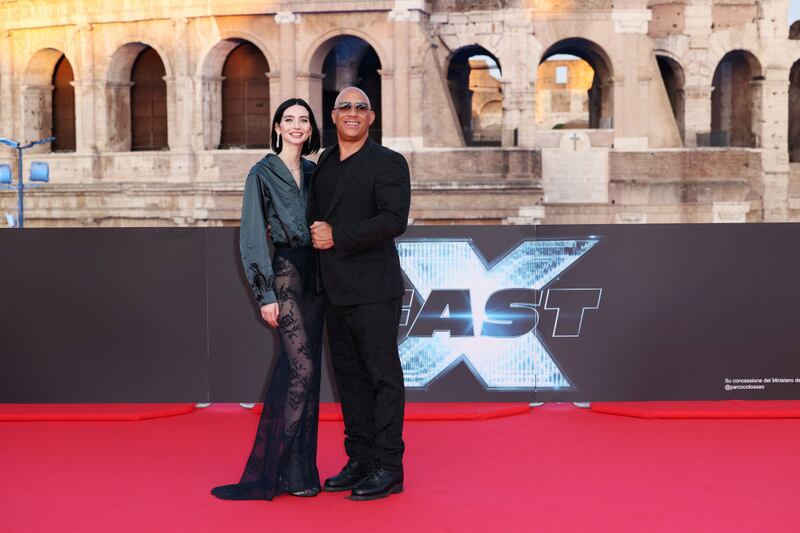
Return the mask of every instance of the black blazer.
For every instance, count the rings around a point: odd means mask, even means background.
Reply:
[[[410,177],[408,164],[403,156],[368,139],[363,148],[354,154],[345,174],[338,178],[330,204],[325,210],[318,206],[315,191],[315,173],[312,177],[308,207],[309,224],[316,220],[329,222],[333,229],[334,248],[319,251],[318,274],[324,291],[334,305],[353,305],[379,302],[402,296],[404,292],[403,278],[394,238],[400,236],[406,229],[410,205]],[[339,151],[331,147],[320,156],[317,169],[321,168],[330,155]]]

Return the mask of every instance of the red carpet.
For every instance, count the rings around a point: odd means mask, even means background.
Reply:
[[[5,421],[134,421],[173,416],[185,414],[194,410],[194,404],[131,404],[127,403],[105,404],[9,404],[0,404],[0,422]]]
[[[523,414],[529,412],[530,408],[528,403],[473,403],[441,402],[408,402],[406,406],[404,420],[409,421],[436,421],[459,420],[487,420],[493,418]],[[339,403],[321,403],[320,408],[320,421],[343,421],[341,407]],[[263,404],[257,404],[252,410],[257,414],[261,414]]]
[[[126,421],[140,420],[185,414],[194,410],[194,404],[119,404],[0,404],[0,421]],[[482,420],[527,413],[530,409],[528,403],[443,403],[422,402],[407,404],[405,416],[406,421]],[[341,407],[338,403],[322,403],[320,410],[320,421],[342,421]],[[261,414],[262,404],[257,404],[252,411]]]
[[[90,532],[218,532],[222,533],[299,531],[442,532],[707,532],[798,531],[800,516],[795,494],[800,471],[797,448],[800,441],[800,420],[649,420],[596,414],[567,405],[547,405],[523,415],[479,421],[413,422],[406,424],[406,491],[389,499],[371,502],[351,502],[339,494],[325,493],[311,500],[282,496],[271,502],[224,502],[209,495],[211,486],[238,480],[258,419],[241,407],[217,405],[182,416],[136,422],[0,422],[0,529],[3,533]],[[318,464],[323,477],[335,473],[344,462],[341,422],[321,423]]]
[[[650,419],[739,419],[768,418],[800,418],[800,401],[754,401],[730,400],[728,401],[697,401],[675,402],[596,402],[591,404],[591,411],[599,413]]]

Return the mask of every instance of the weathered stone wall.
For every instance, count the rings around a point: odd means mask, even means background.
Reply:
[[[514,8],[519,8],[523,2],[522,0],[433,0],[430,2],[432,11],[443,12],[455,12],[478,11]]]
[[[788,39],[788,0],[534,0],[416,0],[208,1],[142,0],[135,5],[108,0],[0,1],[0,136],[30,140],[48,135],[51,124],[52,73],[56,61],[64,54],[75,72],[76,152],[51,154],[45,144],[25,156],[51,163],[51,184],[28,193],[28,226],[211,225],[237,224],[242,183],[249,166],[264,154],[254,150],[220,150],[222,65],[237,41],[250,41],[265,55],[272,110],[287,96],[308,98],[319,117],[322,113],[322,63],[341,35],[356,36],[373,48],[380,61],[383,143],[405,153],[412,167],[414,193],[413,220],[432,223],[489,222],[520,223],[775,221],[800,219],[800,171],[789,160],[790,87],[789,70],[800,57],[800,41]],[[499,148],[466,147],[446,81],[448,62],[458,50],[477,44],[498,59],[502,70],[499,87],[502,98]],[[576,130],[574,145],[557,131],[537,128],[537,68],[548,53],[569,53],[585,59],[599,76],[592,110],[600,119],[597,128]],[[130,66],[145,45],[157,50],[166,70],[169,151],[130,152]],[[737,91],[735,106],[747,106],[756,148],[706,148],[711,137],[713,74],[727,52],[745,50],[756,74],[749,100]],[[608,201],[549,202],[545,199],[543,151],[567,161],[583,156],[609,162],[593,179],[606,180]],[[668,95],[655,57],[657,53],[674,64],[675,78]],[[15,211],[15,192],[0,192],[0,214]],[[13,152],[0,146],[0,163],[14,165]],[[669,100],[679,100],[683,140]],[[581,176],[569,176],[569,164],[558,171],[580,183]]]
[[[741,27],[747,24],[756,22],[758,16],[759,8],[757,4],[750,0],[714,0],[712,11],[712,18],[714,22],[714,29],[720,29]]]
[[[648,6],[652,12],[652,17],[648,26],[648,34],[652,37],[665,37],[670,34],[683,34],[685,26],[685,11],[687,0],[650,0]]]

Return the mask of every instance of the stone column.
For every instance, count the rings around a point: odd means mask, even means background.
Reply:
[[[269,113],[270,120],[274,115],[280,103],[291,97],[297,97],[304,98],[301,96],[297,96],[297,93],[292,93],[291,96],[283,92],[281,80],[282,78],[282,71],[270,71],[265,74],[268,84],[269,104],[270,108]]]
[[[789,179],[788,128],[788,117],[789,113],[788,96],[789,84],[787,71],[779,69],[767,69],[765,80],[760,81],[761,105],[757,113],[760,119],[756,132],[759,136],[762,149],[762,164],[764,180],[764,221],[769,222],[786,221],[788,213],[787,208]]]
[[[189,36],[187,34],[188,19],[181,17],[173,20],[175,43],[174,66],[173,75],[165,78],[167,85],[168,117],[168,139],[170,151],[171,171],[171,177],[176,177],[180,181],[193,174],[195,165],[192,146],[192,130],[195,94],[190,64]]]
[[[684,143],[686,147],[706,146],[710,146],[711,116],[711,96],[713,91],[713,87],[709,85],[693,86],[686,85],[685,89],[684,122],[685,134]]]
[[[765,81],[756,79],[751,81],[751,98],[752,104],[751,123],[750,127],[752,134],[752,147],[764,147],[764,139],[765,129],[764,127],[766,98],[765,95]],[[788,104],[788,75],[787,73],[786,88],[786,96]]]
[[[15,138],[14,125],[13,71],[13,43],[10,32],[6,30],[0,30],[0,136]]]
[[[53,85],[21,85],[23,117],[22,130],[22,135],[16,140],[22,143],[27,143],[49,136],[52,131],[52,103]],[[26,153],[30,154],[50,152],[50,144],[40,144],[29,149]]]
[[[710,145],[711,117],[711,94],[714,88],[710,85],[716,65],[709,65],[708,55],[712,28],[712,0],[688,0],[684,10],[684,32],[690,39],[685,68],[684,143],[686,147],[706,146]]]
[[[195,140],[193,144],[195,150],[214,150],[220,145],[222,124],[221,99],[222,85],[224,78],[220,76],[202,76],[197,82],[195,102],[201,102],[201,108],[196,116],[194,136]]]
[[[642,53],[651,53],[651,47],[643,46],[652,12],[648,9],[613,9],[611,15],[615,31],[622,43],[622,65],[615,65],[615,73],[613,87],[614,102],[625,102],[627,105],[613,105],[613,127],[615,131],[614,145],[616,149],[645,149],[649,146],[648,107],[648,92],[650,80],[642,72],[640,66],[648,63],[641,57]],[[616,73],[621,72],[622,83]]]
[[[384,95],[382,99],[383,127],[387,132],[391,131],[392,135],[383,135],[383,144],[399,151],[413,151],[416,143],[421,146],[422,139],[413,140],[411,136],[410,103],[410,24],[419,23],[421,18],[419,11],[412,11],[400,0],[396,0],[394,9],[389,12],[388,17],[392,23],[393,33],[392,40],[393,72],[392,95],[386,95],[387,77],[382,77],[382,91]]]
[[[394,91],[394,76],[392,71],[384,69],[377,71],[381,78],[381,107],[383,115],[382,132],[382,143],[385,144],[394,142],[395,134],[395,121],[388,117],[393,113],[395,104]]]
[[[271,104],[273,114],[279,103],[289,98],[298,97],[296,62],[296,51],[297,27],[301,22],[300,14],[289,12],[277,12],[274,19],[280,30],[279,65],[269,65],[274,74],[275,69],[280,72],[277,92],[272,89],[273,78],[270,79],[270,95],[272,100],[273,95],[277,96],[277,101]]]
[[[682,142],[685,138],[685,91],[683,87],[676,90],[676,107],[675,112],[677,125]]]
[[[783,64],[788,67],[797,58],[792,55],[794,41],[786,40],[786,34],[788,23],[789,2],[785,0],[760,1],[760,16],[756,21],[762,52],[758,58],[764,66],[764,81],[754,81],[754,101],[758,108],[754,110],[754,131],[758,137],[759,145],[762,149],[762,160],[764,191],[763,200],[764,222],[779,222],[786,221],[788,217],[789,175],[788,130],[789,112],[789,84],[790,70],[778,67]],[[792,58],[787,62],[787,57]]]
[[[503,120],[501,132],[501,146],[506,147],[515,147],[532,148],[536,145],[535,83],[515,83],[504,78],[501,82],[503,86]]]
[[[127,81],[123,82],[99,80],[95,86],[96,101],[95,126],[97,147],[100,152],[108,151],[117,152],[131,151],[131,130],[130,111],[132,83]]]
[[[536,124],[536,89],[535,85],[537,66],[542,53],[541,46],[532,36],[533,23],[529,19],[529,14],[523,11],[508,12],[503,22],[504,45],[500,60],[502,69],[501,83],[503,95],[503,113],[501,131],[501,146],[506,147],[520,147],[531,148],[535,146]]]
[[[77,79],[72,83],[75,90],[76,132],[76,152],[82,154],[97,154],[97,143],[95,125],[95,115],[97,111],[95,103],[95,85],[93,33],[91,24],[80,24],[78,28],[80,48],[77,72]]]
[[[501,146],[506,147],[512,147],[519,144],[520,112],[512,103],[517,100],[512,97],[513,91],[513,86],[512,79],[506,76],[501,73],[501,77],[500,82],[503,99],[502,101]],[[531,88],[531,93],[535,95],[535,84]],[[535,127],[533,133],[535,136]]]
[[[410,92],[409,107],[413,107],[410,112],[410,133],[412,140],[412,144],[416,150],[423,148],[424,130],[424,124],[425,116],[422,110],[425,96],[424,81],[424,69],[420,66],[411,68],[410,75]],[[392,130],[387,130],[384,125],[384,135],[392,135]],[[381,72],[381,84],[385,83]]]
[[[174,99],[168,99],[169,104],[174,104],[174,112],[170,113],[169,132],[169,139],[170,149],[174,151],[185,152],[191,151],[191,129],[194,99],[193,81],[190,70],[190,60],[187,30],[188,21],[185,17],[172,20],[175,32],[175,41],[174,70],[171,82]]]
[[[306,100],[310,105],[321,131],[323,122],[323,114],[331,111],[322,109],[322,81],[325,75],[306,72],[298,72],[296,75],[296,87],[298,96]]]

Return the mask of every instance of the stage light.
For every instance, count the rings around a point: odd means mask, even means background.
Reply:
[[[5,189],[16,189],[18,198],[17,199],[18,212],[15,227],[22,229],[24,228],[24,193],[27,188],[32,187],[38,187],[42,186],[41,184],[49,182],[49,164],[41,162],[32,162],[31,167],[28,186],[23,183],[23,154],[25,150],[37,145],[52,142],[56,138],[52,136],[22,145],[16,141],[6,138],[0,137],[0,143],[15,149],[17,153],[17,166],[18,170],[16,186],[11,187],[11,174],[9,165],[0,165],[0,188]]]
[[[4,144],[12,148],[16,149],[20,146],[17,142],[10,139],[0,137],[0,143]]]
[[[12,173],[10,165],[6,164],[0,164],[0,184],[8,185],[12,183]]]
[[[37,182],[49,182],[49,167],[48,163],[44,162],[32,162],[30,172],[30,181]]]

